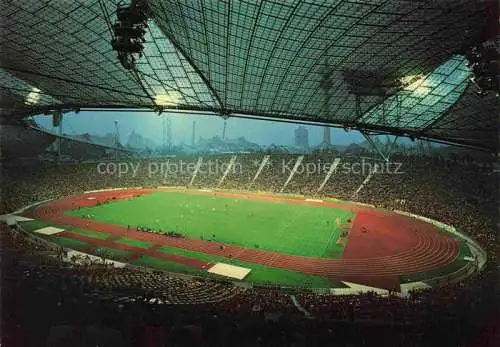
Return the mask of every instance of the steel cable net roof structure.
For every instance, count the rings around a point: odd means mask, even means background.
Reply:
[[[111,47],[112,32],[108,24],[116,21],[116,2],[109,0],[7,0],[0,3],[2,21],[0,76],[3,122],[56,109],[89,108],[162,108],[209,112],[229,116],[246,116],[323,123],[365,130],[372,133],[388,133],[434,139],[496,151],[499,102],[494,92],[479,98],[472,83],[463,48],[468,41],[484,32],[492,15],[492,2],[476,0],[434,0],[430,1],[374,0],[149,0],[150,16],[143,57],[138,61],[136,71],[127,71],[121,65]]]

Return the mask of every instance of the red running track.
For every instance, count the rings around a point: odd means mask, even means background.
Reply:
[[[160,246],[177,247],[219,256],[230,257],[243,261],[288,270],[381,288],[399,290],[399,275],[428,271],[444,266],[455,260],[459,253],[459,245],[457,241],[438,230],[430,224],[413,218],[378,209],[340,203],[325,203],[283,198],[274,196],[216,192],[217,195],[265,201],[279,201],[293,204],[308,205],[317,205],[354,210],[356,215],[342,259],[325,259],[288,255],[256,249],[251,249],[234,246],[227,246],[221,251],[219,243],[201,240],[169,238],[161,235],[130,230],[124,227],[64,215],[65,211],[85,206],[95,206],[97,202],[113,199],[124,199],[153,192],[155,189],[137,189],[133,190],[110,191],[74,196],[44,204],[27,213],[33,217],[60,224],[112,234],[114,238],[126,237],[155,244],[156,249],[149,250],[133,248],[129,249],[142,254],[155,256],[200,268],[205,267],[202,263],[188,258],[169,256],[155,250]],[[111,247],[110,240],[88,239],[84,240],[96,247]],[[68,233],[64,236],[82,240],[78,235]],[[206,192],[196,192],[196,194],[215,194]],[[113,248],[119,248],[115,242]]]

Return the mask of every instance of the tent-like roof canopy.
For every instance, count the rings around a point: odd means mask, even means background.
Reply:
[[[116,2],[112,0],[7,0],[0,3],[2,25],[0,70],[1,114],[4,121],[54,109],[83,108],[153,108],[159,104],[166,109],[197,110],[232,116],[244,115],[333,124],[372,131],[435,139],[492,150],[496,150],[499,103],[493,92],[485,97],[477,97],[464,54],[464,47],[488,29],[487,19],[495,12],[490,1],[472,0],[167,0],[148,0],[151,11],[143,58],[139,59],[136,72],[124,70],[110,44],[112,36],[109,25],[115,21]]]

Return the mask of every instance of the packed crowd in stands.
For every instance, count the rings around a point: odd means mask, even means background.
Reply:
[[[453,226],[477,240],[488,252],[487,268],[477,275],[452,285],[415,292],[408,298],[391,295],[384,297],[372,293],[356,296],[338,296],[306,290],[283,290],[271,288],[247,288],[210,280],[173,277],[164,273],[133,268],[114,268],[103,264],[80,261],[62,262],[60,253],[50,245],[40,243],[2,225],[1,232],[2,280],[2,338],[7,346],[303,346],[488,346],[498,332],[495,327],[498,317],[498,243],[497,238],[498,176],[489,167],[424,158],[396,158],[392,161],[402,161],[401,174],[374,173],[358,194],[354,194],[367,177],[367,172],[356,174],[343,167],[334,172],[319,195],[359,201],[390,209],[403,210],[435,219]],[[138,173],[118,176],[98,172],[95,164],[69,165],[18,170],[3,170],[1,214],[10,212],[34,202],[71,195],[88,190],[117,187],[187,186],[191,181],[192,174],[149,174],[150,161],[141,160]],[[238,157],[238,170],[230,171],[222,182],[223,170],[213,173],[200,170],[192,185],[201,188],[223,188],[291,193],[315,196],[327,172],[298,172],[283,189],[298,156],[285,155],[273,158],[250,187],[262,156]],[[303,162],[328,162],[328,156],[307,155]],[[354,164],[358,158],[342,158],[341,164]],[[220,156],[218,160],[228,163],[230,156]],[[178,159],[196,162],[197,158]],[[282,162],[291,163],[283,169]]]

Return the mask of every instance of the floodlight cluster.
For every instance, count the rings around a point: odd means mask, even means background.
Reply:
[[[137,59],[141,58],[143,54],[145,40],[146,30],[148,26],[147,19],[147,10],[145,5],[140,1],[132,1],[131,5],[118,4],[116,14],[118,19],[113,26],[113,32],[115,36],[111,42],[113,50],[117,51],[119,60],[123,67],[127,70],[135,68]]]
[[[471,70],[473,74],[471,80],[479,89],[477,92],[478,95],[483,96],[487,95],[489,91],[494,91],[498,94],[500,90],[500,65],[498,53],[495,47],[490,47],[483,45],[477,45],[472,47],[468,54],[466,56],[468,60],[468,66]]]

